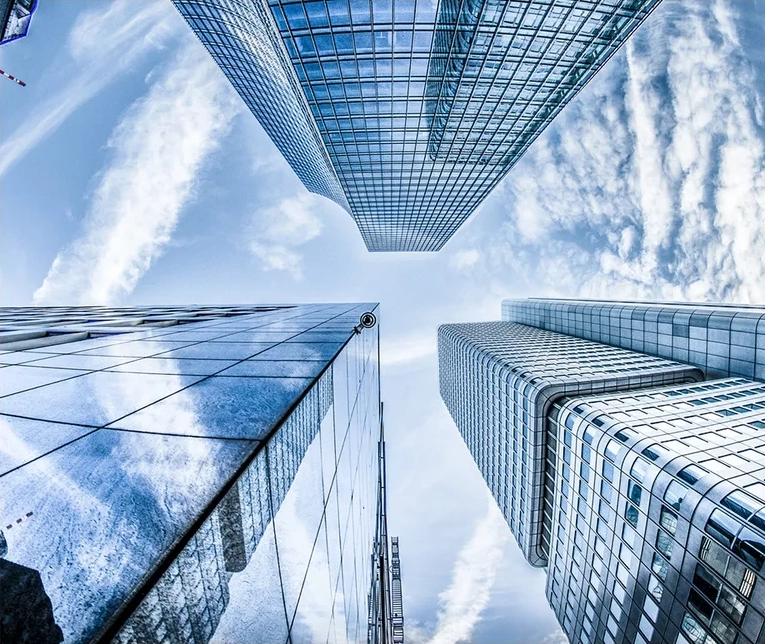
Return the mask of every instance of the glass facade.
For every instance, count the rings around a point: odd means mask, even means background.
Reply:
[[[518,324],[488,323],[443,325],[439,330],[439,374],[441,395],[526,558],[533,565],[546,566],[548,556],[543,547],[543,520],[547,414],[553,401],[564,395],[626,390],[702,379],[699,369],[657,358]]]
[[[4,44],[27,35],[32,16],[37,6],[37,0],[0,0],[0,34],[0,44]]]
[[[0,477],[0,560],[3,640],[36,642],[194,643],[365,641],[367,634],[367,596],[372,573],[370,559],[375,533],[380,423],[378,329],[359,325],[360,313],[377,310],[375,304],[256,307],[196,307],[0,309]]]
[[[503,302],[503,322],[443,326],[439,332],[439,365],[442,396],[530,564],[546,566],[548,599],[570,643],[703,644],[760,644],[765,637],[765,385],[750,378],[757,372],[760,307],[513,299]],[[744,369],[749,378],[718,378]],[[536,504],[542,520],[527,520]],[[534,403],[539,389],[545,404]],[[704,347],[693,344],[703,333]]]
[[[308,188],[335,200],[352,214],[370,251],[438,251],[548,125],[660,2],[656,0],[255,0],[245,4],[232,0],[173,0],[176,5]],[[312,171],[321,174],[321,179],[305,179]]]
[[[732,376],[765,381],[765,308],[759,306],[712,304],[694,304],[543,299],[506,300],[502,304],[502,320],[516,322],[693,364],[701,369],[710,377],[723,377]]]

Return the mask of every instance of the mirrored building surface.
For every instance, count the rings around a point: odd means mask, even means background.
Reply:
[[[739,351],[740,361],[756,364],[757,321],[765,310],[749,307],[603,302],[541,303],[535,300],[503,302],[503,322],[443,326],[439,331],[439,365],[442,396],[528,561],[547,568],[547,597],[571,643],[759,644],[765,640],[765,389],[759,382],[741,378],[714,379],[718,362],[694,357],[694,366],[670,360],[673,335],[665,315],[675,316],[674,337],[690,339],[702,328],[708,333],[706,357],[723,354],[717,347],[728,341],[728,367],[736,347],[749,347],[749,354]],[[639,341],[646,352],[621,349]],[[632,332],[628,338],[618,336],[620,323]],[[748,325],[746,332],[734,321],[740,316]],[[535,506],[542,520],[529,521]],[[571,329],[569,336],[551,329]],[[669,336],[658,342],[654,334]]]
[[[29,28],[32,16],[37,7],[38,0],[0,0],[0,45],[4,44],[17,39],[26,36]]]
[[[2,641],[152,643],[365,641],[367,634],[367,596],[371,576],[370,555],[375,533],[380,423],[378,329],[359,326],[360,314],[377,309],[375,303],[295,306],[0,309],[0,470]]]
[[[654,0],[351,0],[174,0],[175,4],[308,189],[334,200],[353,216],[370,251],[438,251],[561,110],[573,98],[660,2]]]

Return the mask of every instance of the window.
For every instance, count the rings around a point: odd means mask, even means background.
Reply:
[[[693,464],[686,467],[678,473],[678,478],[692,485],[695,483],[708,473],[708,471],[696,465]]]
[[[633,527],[637,528],[639,518],[639,514],[638,510],[635,506],[628,502],[626,505],[625,514],[626,519]]]
[[[672,558],[671,557],[673,550],[674,542],[671,537],[661,530],[659,530],[657,535],[656,546],[657,550],[658,550],[668,558]]]
[[[660,523],[663,528],[669,533],[673,535],[676,533],[678,518],[676,514],[668,510],[662,506],[660,516]]]
[[[606,501],[610,503],[612,498],[612,493],[613,487],[606,481],[601,481],[601,485],[600,489],[601,495]]]
[[[739,534],[736,542],[733,548],[733,552],[739,556],[756,571],[760,571],[765,563],[765,540],[753,531],[748,528],[744,527]]]
[[[632,500],[635,505],[639,507],[641,502],[642,492],[642,488],[634,482],[630,481],[628,483],[628,497]]]
[[[664,499],[674,509],[679,510],[688,488],[684,485],[675,481],[671,481],[664,495]]]
[[[723,512],[716,509],[712,513],[705,527],[705,531],[724,545],[731,548],[734,538],[742,526],[736,521]]]
[[[745,565],[729,555],[724,549],[715,542],[704,536],[700,550],[700,559],[725,579],[735,589],[747,599],[751,596],[755,581],[755,575]]]
[[[718,580],[702,564],[698,564],[694,575],[693,582],[696,588],[711,602],[720,608],[737,624],[741,624],[746,606],[737,596]]]
[[[644,460],[638,458],[633,465],[630,472],[633,477],[640,483],[644,483],[648,472],[648,466]]]
[[[608,443],[605,450],[605,456],[613,462],[617,460],[619,455],[622,450],[622,446],[615,441],[611,439]]]
[[[662,581],[666,581],[667,576],[669,568],[668,564],[661,556],[656,553],[654,553],[652,565],[652,570]]]
[[[651,575],[649,579],[648,588],[651,595],[655,598],[657,602],[661,602],[663,595],[663,586],[659,580],[655,575]]]
[[[736,490],[723,498],[720,504],[745,519],[747,519],[761,508],[762,504],[755,499],[740,491]]]
[[[667,450],[658,444],[654,444],[642,450],[642,454],[644,455],[652,461],[656,461],[660,456],[667,456]]]
[[[683,618],[682,625],[682,629],[688,637],[692,644],[712,644],[712,640],[707,637],[707,634],[703,627],[695,617],[691,613],[686,612]]]

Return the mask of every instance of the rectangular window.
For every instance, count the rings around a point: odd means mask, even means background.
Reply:
[[[631,476],[641,483],[644,483],[648,472],[648,468],[646,462],[639,458],[638,458],[633,465],[630,472]]]
[[[676,533],[678,518],[676,514],[668,510],[662,506],[660,516],[660,523],[663,528],[669,533],[673,535]]]
[[[688,490],[687,486],[675,481],[671,481],[664,495],[664,499],[670,506],[676,510],[679,510],[682,502]]]
[[[625,516],[626,520],[634,527],[637,528],[638,524],[639,516],[639,512],[637,508],[630,503],[626,503]]]
[[[761,508],[762,504],[752,497],[737,490],[727,495],[720,503],[722,506],[727,508],[744,519],[747,519]]]
[[[707,522],[705,527],[705,531],[721,543],[730,548],[736,535],[742,526],[736,521],[720,510],[714,510]]]
[[[656,600],[657,602],[661,602],[663,595],[663,586],[657,577],[652,574],[649,579],[648,589],[651,594]]]
[[[666,581],[667,576],[669,568],[668,564],[658,553],[654,553],[652,565],[652,570],[662,581]]]
[[[628,495],[635,505],[639,507],[641,502],[642,494],[642,488],[638,485],[632,481],[628,481]]]
[[[661,530],[659,530],[657,535],[656,546],[657,550],[663,554],[670,559],[673,551],[674,542],[671,537]]]

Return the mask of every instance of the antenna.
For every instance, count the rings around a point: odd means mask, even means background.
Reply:
[[[26,84],[26,83],[6,72],[4,70],[0,69],[0,74],[5,77],[13,81],[19,85],[25,88]]]

